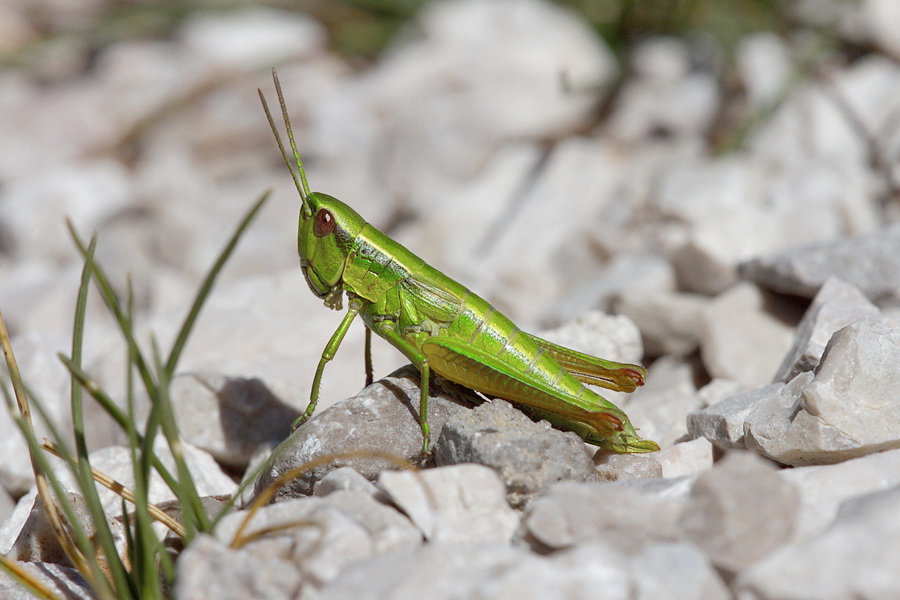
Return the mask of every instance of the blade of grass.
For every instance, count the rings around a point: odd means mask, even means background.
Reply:
[[[48,519],[60,545],[72,564],[91,582],[103,580],[108,589],[108,583],[93,563],[85,558],[85,549],[89,547],[86,536],[80,535],[74,513],[64,500],[65,492],[56,478],[47,476],[51,471],[39,449],[34,432],[26,391],[10,341],[5,322],[0,312],[0,342],[5,358],[10,379],[18,405],[19,412],[14,416],[14,420],[25,438],[28,446],[38,493],[45,505]],[[50,493],[52,485],[65,512],[77,540],[72,540]]]
[[[136,494],[134,550],[135,558],[133,562],[135,576],[140,580],[141,597],[162,597],[162,577],[170,581],[174,580],[171,558],[153,530],[151,519],[151,505],[149,499],[152,473],[151,466],[158,465],[162,468],[162,462],[156,454],[153,445],[148,446],[148,453],[138,453],[141,446],[135,423],[134,402],[134,356],[137,349],[133,347],[127,347],[126,377],[129,417],[126,427],[131,442],[129,446]],[[127,281],[127,295],[125,307],[129,325],[133,327],[134,319],[134,297],[132,280],[129,274]],[[175,490],[176,481],[167,468],[163,468],[160,473],[170,490]],[[180,536],[184,539],[184,529],[179,525]],[[146,560],[147,556],[157,557],[157,560]]]
[[[137,504],[136,497],[133,491],[126,486],[93,467],[91,467],[91,471],[93,480],[115,493],[133,505]],[[179,536],[183,536],[183,528],[178,522],[166,513],[154,505],[148,504],[148,512],[154,519],[167,527]],[[58,457],[62,458],[63,456],[59,448],[53,443],[45,440],[40,446],[45,450]]]
[[[185,530],[184,542],[189,544],[198,531],[209,531],[209,523],[204,510],[191,473],[184,458],[184,452],[182,440],[175,420],[170,398],[168,394],[169,386],[169,373],[163,368],[155,339],[151,339],[151,345],[154,350],[154,357],[160,378],[157,402],[160,414],[160,423],[163,435],[167,442],[175,462],[178,475],[178,486],[174,491],[182,506],[182,519]]]
[[[125,431],[133,430],[135,440],[138,445],[142,445],[145,438],[135,431],[133,418],[126,416],[105,391],[100,388],[97,384],[86,372],[74,365],[68,357],[58,353],[57,357],[77,380],[82,387],[97,401],[108,415]],[[169,487],[177,485],[176,480],[157,456],[152,455],[151,462],[154,469],[158,472]]]
[[[108,574],[120,596],[125,595],[125,590],[134,589],[133,582],[119,555],[104,509],[94,482],[93,471],[89,460],[87,443],[85,439],[82,388],[77,379],[71,374],[71,411],[73,432],[77,456],[77,460],[70,464],[75,474],[81,494],[92,517],[96,539],[105,554]],[[73,322],[72,345],[72,362],[77,368],[81,366],[86,307],[91,276],[90,264],[93,263],[98,237],[94,234],[90,241],[78,291]]]
[[[48,588],[31,573],[26,570],[16,561],[9,559],[4,556],[0,555],[0,569],[4,570],[20,584],[37,597],[42,600],[60,600],[60,597]]]
[[[106,274],[95,260],[87,252],[87,248],[76,231],[71,220],[67,219],[66,223],[71,236],[83,259],[90,268],[92,276],[104,302],[113,315],[128,346],[134,350],[134,363],[138,370],[148,394],[152,397],[157,385],[133,335],[132,326],[129,318],[119,302]]]

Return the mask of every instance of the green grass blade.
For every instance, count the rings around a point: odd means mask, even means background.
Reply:
[[[106,274],[93,258],[88,255],[87,248],[76,231],[71,221],[67,219],[67,226],[74,242],[90,270],[92,276],[104,302],[113,315],[128,346],[134,350],[134,363],[143,381],[144,385],[151,397],[157,385],[133,335],[132,324],[128,316],[119,302]]]
[[[179,486],[174,490],[181,504],[183,524],[185,531],[185,543],[190,543],[197,531],[209,531],[209,523],[204,511],[192,476],[184,459],[183,446],[168,393],[169,387],[169,380],[168,373],[162,365],[155,340],[151,340],[160,378],[159,395],[157,399],[159,408],[161,429],[168,444],[177,468]]]
[[[107,558],[107,569],[119,595],[123,596],[126,590],[134,590],[133,582],[117,551],[113,534],[110,528],[94,481],[85,437],[82,388],[77,378],[71,374],[71,408],[74,439],[78,458],[72,466],[82,495],[93,520],[97,539]],[[72,346],[72,364],[77,367],[81,366],[86,306],[92,270],[90,264],[94,262],[97,239],[96,233],[90,240],[79,286],[73,323]],[[62,440],[56,435],[57,441]]]

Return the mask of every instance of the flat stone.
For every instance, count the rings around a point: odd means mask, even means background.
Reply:
[[[745,452],[730,452],[711,469],[699,475],[693,486],[690,500],[680,519],[680,524],[689,540],[705,551],[715,566],[732,575],[739,572],[779,547],[791,541],[800,502],[799,493],[793,485],[779,476],[778,469],[771,463],[755,455]]]
[[[741,276],[773,290],[813,298],[829,277],[837,277],[858,288],[872,301],[900,297],[900,226],[895,225],[871,234],[847,238],[836,241],[803,246],[755,258],[743,264],[740,269]]]
[[[275,599],[294,597],[304,584],[304,578],[295,562],[275,556],[260,556],[253,553],[234,549],[209,535],[201,534],[194,539],[177,561],[177,573],[174,596],[180,600],[199,600],[212,597],[222,600],[236,600],[249,597]]]
[[[427,597],[432,600],[451,600],[461,598],[504,600],[543,600],[547,598],[587,599],[595,596],[600,589],[604,600],[648,600],[661,597],[675,597],[687,600],[727,600],[727,590],[701,551],[687,543],[656,544],[648,546],[632,556],[610,543],[592,542],[545,557],[536,555],[524,549],[498,543],[468,544],[428,544],[418,549],[379,557],[350,566],[340,579],[325,586],[321,592],[321,600],[398,600]]]
[[[74,568],[55,534],[43,502],[38,496],[15,541],[6,556],[14,560],[33,563],[46,562]],[[73,493],[68,493],[66,501],[73,511],[77,520],[77,524],[86,534],[89,539],[94,539],[98,533],[93,518],[83,497]],[[113,539],[120,553],[124,553],[126,549],[124,527],[117,521],[107,518],[107,526],[112,533]],[[60,504],[56,502],[58,512],[62,510]],[[102,561],[102,555],[98,554],[97,559]]]
[[[505,401],[497,399],[471,410],[458,414],[447,421],[435,446],[435,461],[438,466],[473,463],[489,466],[499,474],[506,487],[508,500],[513,507],[522,508],[535,496],[540,494],[556,482],[566,480],[584,481],[594,478],[594,466],[582,440],[575,434],[554,429],[545,420],[537,423]]]
[[[793,318],[784,314],[788,310],[779,304],[779,300],[752,284],[741,282],[715,298],[705,311],[702,319],[700,332],[703,363],[712,377],[728,378],[752,386],[762,385],[770,382],[780,363],[781,359],[791,346],[793,338],[793,326],[784,320]]]
[[[867,299],[859,289],[835,277],[829,277],[821,287],[797,328],[794,343],[775,375],[774,381],[788,381],[801,372],[812,370],[819,364],[827,343],[836,331],[856,321],[879,319],[879,309]]]
[[[610,134],[627,144],[636,144],[643,140],[651,139],[662,131],[674,137],[692,137],[706,130],[719,105],[720,95],[710,74],[693,71],[689,67],[689,50],[683,40],[661,36],[652,36],[631,50],[634,73],[626,82],[618,98],[609,123]]]
[[[624,454],[605,452],[599,449],[594,456],[595,470],[598,478],[602,481],[614,481],[637,478],[658,478],[663,476],[663,469],[659,462],[653,458],[657,455],[649,456],[645,454]]]
[[[803,390],[803,409],[859,442],[861,446],[882,449],[900,444],[900,432],[896,426],[900,421],[900,400],[897,395],[900,384],[900,327],[890,327],[880,322],[862,321],[851,324],[835,333],[828,345],[813,382]]]
[[[324,498],[307,498],[291,499],[262,507],[253,516],[238,542],[244,551],[261,558],[271,557],[294,562],[303,580],[318,586],[337,577],[349,564],[382,553],[406,550],[421,544],[422,535],[410,521],[396,510],[380,503],[369,496],[352,492],[339,492]],[[215,538],[231,544],[241,525],[248,517],[247,511],[237,511],[224,517],[214,531]]]
[[[665,448],[655,455],[655,460],[660,464],[663,478],[674,478],[701,473],[713,467],[713,446],[706,438],[701,438],[680,442]]]
[[[631,559],[629,567],[632,575],[633,590],[629,598],[644,600],[673,597],[696,600],[728,600],[732,598],[732,594],[703,551],[693,544],[681,542],[651,544]],[[586,554],[590,547],[575,549]]]
[[[599,540],[606,540],[626,551],[639,547],[650,541],[669,541],[677,539],[677,520],[683,504],[677,495],[651,493],[633,484],[657,481],[645,479],[613,483],[585,483],[563,482],[552,487],[549,492],[535,501],[525,521],[525,540],[539,550],[557,550]]]
[[[396,472],[386,471],[381,474],[378,485],[388,496],[392,502],[401,508],[421,530],[430,542],[462,542],[509,541],[519,525],[519,515],[507,504],[505,487],[495,471],[485,466],[468,464],[436,468],[418,472],[406,471]]]
[[[616,306],[617,312],[630,318],[639,325],[646,355],[655,357],[669,354],[688,355],[699,346],[699,325],[701,314],[710,300],[705,295],[675,292],[649,294],[644,290],[634,290],[626,289],[620,296]]]
[[[779,471],[779,475],[794,486],[801,494],[801,507],[795,532],[795,539],[799,541],[811,536],[822,533],[833,521],[841,503],[854,497],[886,489],[900,485],[900,448],[856,458],[832,465],[798,467]]]
[[[338,491],[352,491],[372,495],[376,494],[378,490],[376,486],[357,471],[350,467],[340,467],[328,473],[314,485],[314,496],[326,496]]]
[[[896,575],[896,568],[900,561],[900,520],[896,519],[900,511],[900,486],[844,502],[833,524],[821,534],[778,550],[739,575],[734,585],[739,598],[772,600],[786,598],[794,600],[841,600],[849,598],[872,599],[900,597],[900,580]]]
[[[566,585],[550,590],[539,581],[550,576],[552,570],[545,560],[521,548],[513,547],[506,543],[494,542],[481,544],[457,543],[427,544],[418,549],[376,557],[349,567],[342,577],[324,587],[318,597],[322,600],[400,600],[412,598],[428,598],[432,600],[450,600],[460,598],[483,598],[512,599],[519,588],[496,596],[484,588],[500,578],[508,581],[508,573],[532,573],[532,578],[521,587],[532,587],[534,594],[527,592],[518,598],[542,598],[540,594],[550,591],[554,594],[566,589]],[[612,595],[611,598],[625,600],[626,596]]]
[[[702,436],[721,449],[741,449],[746,447],[744,436],[745,421],[750,413],[759,403],[763,402],[777,394],[783,389],[784,385],[776,383],[749,391],[733,395],[698,411],[693,412],[687,415],[687,426],[689,434],[696,437]]]

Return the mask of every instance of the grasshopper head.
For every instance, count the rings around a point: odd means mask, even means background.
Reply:
[[[345,264],[353,241],[366,223],[353,209],[342,202],[326,194],[310,192],[302,162],[294,137],[277,73],[273,70],[273,79],[290,145],[297,168],[295,172],[261,89],[259,94],[265,113],[283,158],[291,173],[301,198],[301,204],[298,234],[298,250],[301,261],[301,269],[312,292],[318,297],[323,299],[326,306],[333,309],[340,309],[343,290],[342,277]]]
[[[300,213],[298,232],[298,251],[301,262],[301,269],[312,292],[325,301],[326,306],[336,309],[341,308],[342,280],[343,271],[353,242],[366,223],[361,216],[341,201],[322,193],[309,193],[306,198]]]

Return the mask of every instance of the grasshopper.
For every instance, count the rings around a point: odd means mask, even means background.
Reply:
[[[272,76],[297,171],[293,167],[262,91],[258,90],[266,116],[301,199],[298,234],[300,266],[310,290],[330,309],[341,310],[344,293],[348,300],[348,310],[322,354],[312,385],[309,406],[293,424],[294,430],[314,414],[324,367],[334,356],[355,317],[361,316],[366,328],[365,364],[367,385],[372,381],[370,344],[372,330],[396,348],[416,366],[421,374],[419,418],[423,439],[422,454],[430,453],[430,430],[427,417],[430,376],[432,372],[452,382],[471,388],[490,398],[508,399],[533,417],[542,418],[561,429],[573,431],[589,443],[611,451],[627,453],[655,452],[660,447],[653,441],[640,439],[625,413],[583,384],[591,384],[628,393],[644,383],[647,371],[641,366],[604,360],[566,348],[524,332],[490,304],[366,222],[352,207],[329,195],[310,192],[276,71]]]

